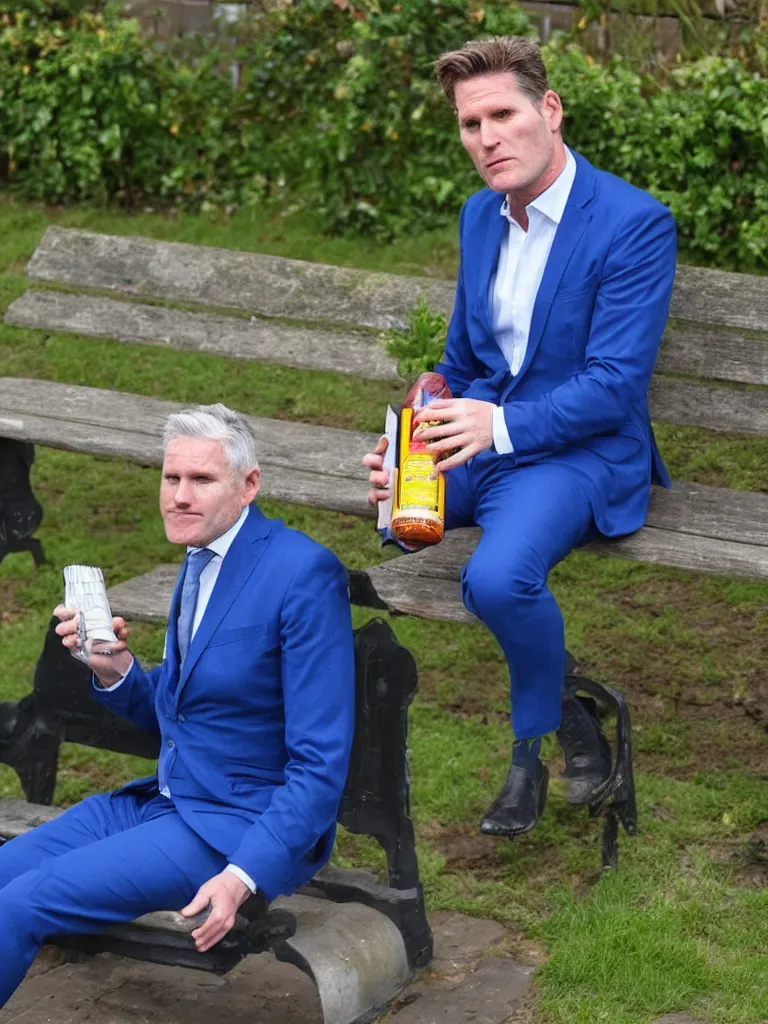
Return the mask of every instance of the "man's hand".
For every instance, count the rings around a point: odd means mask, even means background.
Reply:
[[[130,632],[123,618],[115,616],[112,620],[112,628],[117,638],[115,642],[105,645],[112,654],[108,655],[87,651],[88,656],[87,663],[90,669],[94,672],[105,687],[111,686],[118,682],[130,669],[133,659],[132,654],[128,651],[126,642]],[[78,635],[78,627],[77,614],[75,610],[59,605],[54,610],[53,615],[61,620],[54,630],[62,639],[62,645],[74,653],[80,646],[80,639]]]
[[[179,912],[184,916],[192,917],[203,912],[210,905],[210,914],[205,922],[192,932],[197,951],[203,953],[220,941],[234,927],[237,910],[252,893],[244,882],[232,872],[226,870],[212,878],[201,887],[192,901]]]
[[[379,502],[387,500],[390,494],[389,488],[389,471],[383,469],[383,463],[388,444],[387,436],[382,436],[373,452],[366,454],[363,459],[363,464],[370,470],[369,481],[371,488],[368,493],[368,502],[375,508]]]
[[[440,399],[432,402],[418,411],[414,417],[414,425],[439,420],[440,424],[419,431],[419,439],[428,442],[428,449],[434,453],[453,452],[450,456],[437,462],[437,468],[441,473],[461,465],[483,450],[491,447],[493,443],[493,413],[494,407],[493,403],[472,399],[458,399],[444,400]]]

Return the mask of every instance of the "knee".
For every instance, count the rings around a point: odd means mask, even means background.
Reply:
[[[503,559],[472,556],[462,575],[462,588],[465,604],[482,618],[500,610],[510,613],[540,596],[546,589],[546,568],[541,560],[532,549],[519,545],[504,552]]]
[[[0,919],[6,932],[10,930],[16,937],[32,934],[35,930],[35,920],[34,901],[31,895],[37,890],[40,880],[40,871],[32,870],[18,876],[0,889]]]

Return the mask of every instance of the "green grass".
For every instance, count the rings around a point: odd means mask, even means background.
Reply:
[[[768,853],[768,676],[765,669],[768,587],[755,581],[702,576],[577,553],[555,571],[552,583],[565,612],[569,647],[588,674],[624,689],[633,710],[641,831],[637,840],[622,839],[619,871],[599,875],[600,827],[566,802],[557,780],[541,826],[513,844],[478,835],[475,825],[504,777],[509,746],[506,668],[496,643],[482,628],[397,618],[391,625],[418,660],[421,688],[411,716],[412,796],[424,883],[430,907],[496,917],[547,957],[537,979],[536,1024],[648,1024],[664,1012],[688,1010],[709,1024],[764,1024],[768,1019]],[[36,571],[28,555],[10,555],[0,566],[0,699],[16,700],[28,691],[51,609],[61,599],[61,566],[73,561],[101,564],[111,585],[181,556],[164,539],[157,509],[158,472],[121,462],[38,448],[32,483],[46,513],[39,534],[51,563]],[[196,401],[223,400],[246,412],[368,430],[379,429],[383,407],[397,392],[391,385],[171,351],[0,326],[0,375],[28,376]],[[230,223],[192,217],[126,216],[87,210],[46,210],[0,204],[0,311],[27,286],[23,268],[48,223],[263,251],[395,272],[451,274],[457,256],[452,234],[414,238],[387,248],[319,236],[302,218],[244,215]],[[659,426],[658,440],[676,478],[768,491],[768,442]],[[352,567],[371,565],[383,557],[370,523],[344,515],[264,502],[264,508],[329,545]],[[149,770],[146,761],[67,744],[62,753],[56,800],[65,805]],[[344,834],[336,851],[339,862],[382,865],[381,853],[368,841]],[[132,645],[145,660],[161,657],[162,629],[138,626]],[[0,765],[0,794],[21,795],[14,772]],[[559,767],[556,744],[550,739],[545,751],[556,776]]]

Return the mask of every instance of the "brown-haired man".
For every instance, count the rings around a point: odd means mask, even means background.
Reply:
[[[436,61],[437,78],[457,113],[461,140],[487,187],[467,200],[460,217],[461,259],[455,305],[442,360],[435,369],[445,376],[454,398],[434,402],[417,418],[442,421],[422,434],[436,452],[452,452],[439,465],[447,475],[447,528],[479,524],[484,534],[462,575],[463,602],[495,633],[510,666],[514,744],[507,782],[480,825],[484,833],[513,836],[534,827],[544,807],[548,774],[539,757],[540,738],[552,730],[584,736],[581,745],[565,745],[571,800],[583,803],[610,770],[607,747],[587,707],[575,700],[562,706],[565,653],[563,618],[546,582],[550,569],[574,548],[599,535],[620,536],[642,527],[653,482],[669,486],[669,478],[656,447],[645,397],[666,320],[675,269],[676,237],[672,214],[649,195],[596,168],[563,145],[561,99],[550,87],[537,44],[510,36],[470,43]],[[382,466],[383,440],[367,457],[373,504],[386,496],[388,477]]]

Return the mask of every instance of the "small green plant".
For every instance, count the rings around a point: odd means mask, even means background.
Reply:
[[[409,325],[406,330],[393,329],[383,334],[382,339],[388,353],[398,359],[398,371],[404,379],[410,380],[425,372],[431,371],[440,359],[444,350],[447,328],[447,322],[445,316],[431,309],[424,298],[420,297],[412,311]]]

